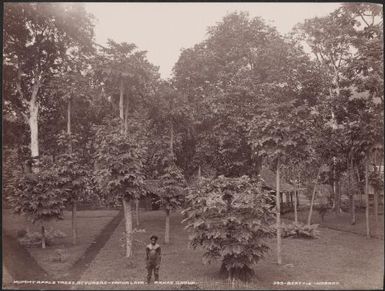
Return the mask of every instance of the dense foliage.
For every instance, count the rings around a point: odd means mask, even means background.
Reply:
[[[65,205],[67,195],[70,189],[66,188],[67,179],[59,174],[52,161],[47,157],[42,160],[41,169],[38,174],[30,173],[19,177],[16,183],[13,194],[9,196],[9,201],[14,212],[20,214],[24,215],[33,222],[47,220],[55,218],[60,220],[63,216],[63,212]]]
[[[132,130],[130,135],[121,135],[121,123],[119,119],[107,120],[105,124],[96,128],[95,141],[95,167],[94,178],[101,190],[107,194],[107,200],[113,204],[120,204],[122,198],[133,199],[138,198],[144,194],[144,184],[143,161],[145,157],[145,138],[139,130],[140,125],[140,120],[131,120],[131,127],[137,131]]]
[[[384,186],[382,165],[384,140],[383,55],[383,14],[380,5],[365,3],[345,3],[328,15],[305,20],[285,37],[261,18],[253,18],[244,12],[230,13],[214,26],[208,28],[207,38],[190,48],[184,49],[174,67],[172,78],[166,81],[160,79],[157,67],[149,62],[145,52],[132,43],[108,40],[105,46],[94,44],[93,18],[81,3],[6,3],[4,7],[3,116],[5,153],[4,160],[5,196],[15,212],[26,215],[34,221],[61,217],[64,207],[79,201],[97,201],[106,206],[125,204],[127,243],[131,238],[131,206],[124,203],[143,197],[146,192],[146,180],[156,180],[158,201],[166,211],[166,238],[170,211],[186,204],[187,223],[193,234],[192,245],[205,247],[205,260],[222,259],[222,269],[234,277],[252,274],[252,267],[268,249],[262,240],[274,234],[270,225],[274,209],[270,194],[263,192],[256,180],[263,166],[276,170],[276,181],[284,179],[310,191],[305,195],[314,201],[317,183],[329,184],[333,190],[326,199],[337,214],[342,207],[342,195],[349,196],[353,224],[355,212],[354,194],[365,192],[365,177],[374,190],[374,211],[377,218],[379,194]],[[313,227],[296,224],[285,233],[313,235]],[[185,192],[190,185],[191,190],[186,199]],[[369,218],[369,205],[365,206]]]
[[[191,231],[191,244],[192,248],[201,247],[205,250],[203,257],[205,263],[218,259],[222,260],[222,271],[232,278],[249,279],[253,272],[253,265],[259,261],[269,249],[265,239],[274,236],[274,228],[270,225],[274,219],[274,213],[271,207],[271,199],[269,194],[261,189],[260,184],[246,176],[238,178],[228,178],[221,176],[212,180],[204,179],[192,189],[187,197],[188,204],[184,212],[187,216],[184,222],[188,223],[186,227]]]

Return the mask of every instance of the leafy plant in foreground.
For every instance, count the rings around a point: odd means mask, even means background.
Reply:
[[[186,229],[191,230],[190,243],[193,248],[200,246],[205,249],[202,261],[209,263],[213,260],[222,259],[221,273],[226,275],[231,279],[249,280],[254,273],[253,267],[264,255],[270,249],[264,240],[274,236],[274,229],[272,225],[274,218],[274,212],[270,209],[271,203],[268,193],[261,189],[261,185],[247,176],[243,176],[239,178],[227,178],[223,176],[210,180],[204,179],[192,189],[187,197],[188,206],[183,212],[188,216],[182,221],[187,223]]]

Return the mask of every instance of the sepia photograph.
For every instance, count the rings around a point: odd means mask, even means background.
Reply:
[[[383,5],[381,1],[359,2],[2,2],[3,52],[2,75],[2,290],[384,290],[384,72]]]

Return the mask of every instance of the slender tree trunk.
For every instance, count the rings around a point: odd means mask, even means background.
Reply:
[[[374,187],[373,186],[374,194],[374,201],[373,199],[374,207],[374,217],[373,232],[373,236],[375,236],[375,238],[378,234],[378,199],[378,190]]]
[[[320,174],[321,168],[319,168],[316,179],[315,184],[313,190],[312,197],[311,201],[310,208],[308,216],[307,225],[310,226],[311,222],[313,207],[314,202],[315,198],[316,191],[318,183],[319,176]]]
[[[263,162],[263,158],[260,156],[259,155],[256,159],[256,174],[257,176],[260,175],[262,168]]]
[[[369,204],[369,200],[368,177],[368,155],[367,153],[365,160],[365,189],[366,207],[365,215],[366,217],[366,232],[367,238],[370,238],[370,230],[369,213],[369,209],[370,205]]]
[[[124,197],[123,200],[123,207],[125,222],[125,249],[126,253],[125,254],[126,258],[130,258],[132,255],[132,240],[133,242],[132,233],[132,222],[133,218],[132,211],[132,200]],[[121,77],[119,88],[120,95],[119,104],[119,115],[121,122],[121,133],[127,136],[128,132],[128,121],[127,117],[128,115],[128,104],[124,105],[124,85],[123,80]]]
[[[347,158],[347,177],[348,175],[347,191],[350,202],[351,224],[353,224],[353,217],[354,197],[351,185],[351,176],[350,159],[350,153]]]
[[[69,99],[67,105],[67,133],[71,138],[71,110],[72,104],[71,99]],[[69,153],[71,153],[72,152],[72,148],[71,139],[69,141]]]
[[[371,187],[373,188],[374,194],[373,192],[374,198],[373,202],[374,204],[374,216],[373,235],[376,237],[378,234],[378,214],[379,192],[376,186]],[[377,156],[377,151],[375,151],[373,157],[373,171],[375,175],[376,178],[380,177],[380,167],[376,165],[378,165]]]
[[[132,215],[131,200],[129,199],[123,198],[123,203],[125,222],[126,250],[126,258],[130,258],[132,255]]]
[[[121,120],[125,119],[124,118],[124,84],[123,79],[121,79],[119,85],[119,115]]]
[[[73,245],[77,245],[77,203],[76,198],[74,193],[72,193],[73,197],[72,206],[72,241]],[[71,95],[70,97],[67,104],[67,133],[69,137],[68,148],[69,154],[73,153],[72,152],[71,131],[71,116],[72,106]]]
[[[121,120],[121,133],[123,134],[125,129],[124,128],[124,117],[125,119],[124,112],[124,83],[122,78],[120,79],[119,88],[119,116]]]
[[[336,196],[335,211],[338,216],[341,212],[341,188],[340,181],[339,178],[336,182]]]
[[[337,198],[336,181],[336,172],[335,167],[336,169],[336,164],[335,157],[333,157],[333,191],[334,199],[332,208],[336,213],[338,209],[337,204]]]
[[[31,146],[32,168],[31,168],[33,173],[38,173],[39,171],[39,165],[38,167],[39,159],[39,152],[38,131],[38,114],[39,108],[36,100],[32,99],[30,102],[29,110],[30,108],[29,124],[30,130]]]
[[[201,167],[199,164],[198,171],[198,181],[201,181]]]
[[[170,209],[166,208],[165,213],[166,211],[165,228],[165,242],[166,244],[170,243]]]
[[[174,130],[173,123],[171,120],[170,129],[170,152],[173,156],[174,150],[173,152],[174,146]]]
[[[300,187],[297,187],[297,189],[294,193],[294,214],[295,224],[299,223],[298,222],[298,218],[297,205],[297,200],[298,190],[299,192],[298,188]]]
[[[45,228],[43,224],[41,227],[41,233],[42,237],[41,244],[43,249],[47,248],[46,247],[46,237]]]
[[[139,217],[139,199],[135,199],[135,214],[136,222],[136,226],[139,226],[140,222]]]
[[[356,214],[355,207],[356,209],[355,200],[356,188],[353,188],[352,191],[351,211],[352,216],[351,219],[351,224],[354,225],[356,224]],[[354,171],[353,158],[351,158],[350,168],[349,173],[349,185],[351,180],[352,182],[354,179]]]
[[[356,172],[355,170],[357,180],[358,190],[359,188],[360,200],[360,206],[364,205],[363,204],[363,194],[365,191],[366,190],[362,189],[361,184],[361,180],[359,172],[359,167],[358,164],[355,168]]]
[[[76,245],[77,243],[77,236],[78,238],[77,231],[77,202],[75,198],[72,203],[72,241],[73,245]]]
[[[129,114],[128,114],[129,112],[128,101],[125,108],[124,121],[124,135],[127,136],[128,134],[128,124],[129,120],[128,118]]]
[[[277,162],[276,177],[276,218],[277,238],[277,262],[279,265],[282,264],[281,247],[281,230],[280,211],[280,163],[278,158]]]

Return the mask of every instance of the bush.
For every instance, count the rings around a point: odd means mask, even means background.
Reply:
[[[54,262],[64,262],[68,259],[69,255],[67,250],[63,249],[59,249],[55,250],[54,256],[50,259]]]
[[[282,230],[282,237],[303,238],[312,239],[317,238],[319,237],[318,224],[313,224],[309,226],[306,224],[302,223],[298,222],[300,223],[284,224],[283,222],[281,226]]]
[[[212,180],[203,180],[192,189],[187,197],[188,207],[182,212],[188,216],[182,221],[187,223],[186,229],[189,229],[192,233],[190,237],[190,245],[194,248],[199,246],[205,249],[203,257],[204,263],[209,263],[213,260],[222,259],[221,273],[232,279],[249,280],[254,273],[253,267],[264,255],[269,249],[264,239],[274,237],[274,228],[271,226],[274,220],[274,212],[270,208],[271,199],[268,192],[263,191],[260,184],[246,176],[239,178],[226,178],[222,176]]]
[[[21,238],[25,236],[27,233],[28,232],[24,229],[20,229],[22,230],[18,230],[17,233],[17,238]]]
[[[40,232],[35,232],[27,231],[24,236],[18,239],[19,243],[27,247],[30,247],[39,246],[41,243],[42,236]],[[47,238],[46,242],[48,246],[50,243],[50,242]]]
[[[60,220],[63,216],[63,211],[65,207],[66,198],[68,190],[65,186],[68,181],[59,175],[56,167],[49,157],[43,156],[42,155],[39,173],[34,173],[26,174],[18,178],[15,189],[7,198],[14,213],[27,216],[27,218],[33,222],[40,221],[46,221],[55,218]]]
[[[23,236],[18,238],[20,244],[21,244],[27,247],[33,247],[38,246],[41,244],[42,236],[41,232],[38,232],[26,231],[24,235]],[[53,245],[56,239],[67,237],[65,233],[59,230],[48,229],[45,233],[46,239],[46,243],[49,247],[49,245]]]

